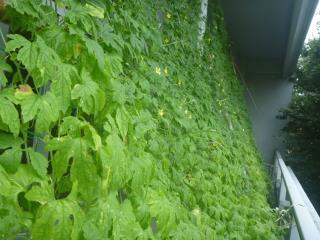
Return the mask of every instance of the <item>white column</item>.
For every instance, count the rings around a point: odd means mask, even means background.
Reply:
[[[198,48],[202,49],[202,45],[201,43],[203,39],[203,38],[206,28],[208,5],[208,0],[201,0],[201,8],[199,17],[198,32]]]

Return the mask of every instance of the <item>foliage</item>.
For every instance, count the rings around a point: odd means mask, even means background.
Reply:
[[[320,151],[319,147],[320,141],[320,84],[319,80],[320,74],[320,39],[313,39],[304,47],[299,62],[296,77],[294,80],[294,89],[292,102],[288,108],[283,111],[283,117],[289,120],[284,129],[285,133],[285,139],[288,149],[287,159],[294,168],[297,174],[308,194],[314,202],[315,206],[320,210],[320,199],[317,193],[319,189],[320,179],[319,177],[320,173]]]
[[[200,7],[198,1],[181,0],[168,2],[148,0],[126,1],[81,1],[62,0],[55,2],[53,7],[45,5],[39,0],[7,0],[7,11],[11,21],[11,31],[6,46],[7,56],[2,65],[2,88],[0,92],[1,109],[0,158],[0,235],[2,239],[15,239],[16,234],[22,232],[36,240],[51,239],[230,239],[277,239],[276,215],[270,209],[266,200],[267,191],[266,178],[251,136],[251,130],[243,100],[243,90],[237,80],[228,55],[227,41],[221,15],[217,9],[215,23],[205,36],[202,55],[197,48],[197,20]],[[43,141],[47,152],[34,148],[34,138]],[[57,8],[63,16],[56,15]]]

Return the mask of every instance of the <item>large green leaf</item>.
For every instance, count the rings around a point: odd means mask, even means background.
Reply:
[[[36,216],[35,222],[32,227],[31,230],[32,239],[37,240],[60,240],[64,239],[77,240],[79,236],[83,219],[83,213],[81,209],[76,202],[74,202],[67,200],[54,200],[42,206],[39,210]]]
[[[50,86],[51,90],[57,98],[57,102],[59,106],[63,113],[65,113],[70,105],[71,99],[71,94],[72,76],[76,74],[76,69],[70,65],[65,64],[61,64],[60,66],[59,64],[59,70],[52,78],[52,82]]]
[[[15,34],[13,35],[9,35],[10,40],[6,46],[6,51],[11,52],[15,51],[19,49],[18,53],[16,57],[26,68],[29,72],[35,76],[33,80],[37,87],[42,86],[48,82],[48,80],[55,76],[61,65],[61,61],[59,57],[54,50],[47,46],[44,40],[39,36],[37,36],[36,40],[32,42],[20,35]]]
[[[104,171],[110,171],[111,175],[111,189],[118,189],[124,186],[126,182],[130,181],[130,162],[128,158],[125,153],[124,145],[120,138],[117,135],[113,134],[107,137],[106,146],[101,149],[100,153],[100,157]]]
[[[23,191],[23,187],[14,183],[9,175],[1,165],[0,166],[0,195],[1,195],[10,199],[16,203],[17,203],[17,197],[19,193]]]
[[[49,163],[48,165],[48,160],[41,154],[37,152],[36,152],[32,149],[28,149],[28,152],[31,163],[32,166],[39,176],[43,177],[47,174],[47,170]]]
[[[98,64],[98,65],[103,72],[105,65],[105,58],[103,49],[97,41],[87,38],[85,38],[85,43],[88,50],[89,54],[92,54],[95,58]]]
[[[85,113],[89,114],[93,114],[97,112],[102,109],[105,103],[105,99],[104,94],[99,88],[99,85],[91,79],[90,75],[86,72],[82,72],[81,76],[82,80],[82,84],[76,84],[72,90],[71,95],[72,99],[79,99],[79,105]]]
[[[0,103],[1,107],[0,110],[0,115],[2,122],[6,124],[14,135],[16,137],[18,136],[20,129],[20,121],[18,112],[12,102],[6,98],[0,95]]]
[[[118,108],[116,114],[116,120],[119,130],[120,133],[123,139],[125,139],[128,131],[129,117],[124,108]]]
[[[12,147],[14,148],[8,149],[1,154],[0,157],[0,164],[5,168],[7,172],[12,173],[14,173],[18,168],[20,164],[22,155],[22,151],[21,149],[17,147]]]
[[[31,89],[28,85],[20,85],[20,89],[17,89],[15,96],[21,106],[22,114],[24,123],[28,122],[32,120],[36,120],[36,132],[43,132],[47,131],[52,123],[58,120],[59,114],[59,110],[57,100],[55,96],[52,92],[47,92],[45,95],[41,96],[34,94]]]
[[[22,153],[21,146],[23,142],[21,138],[17,138],[13,137],[14,136],[10,134],[0,133],[0,148],[3,152],[4,149],[4,151],[0,156],[0,165],[1,165],[5,168],[7,172],[12,173],[16,172],[19,166],[21,161]]]
[[[151,114],[150,113],[149,111],[145,110],[141,111],[140,111],[139,115],[134,118],[135,128],[135,133],[136,137],[140,138],[144,136],[147,132],[153,129],[155,129],[156,126]]]
[[[7,79],[4,73],[5,72],[12,72],[12,69],[10,65],[6,63],[4,59],[2,58],[0,58],[0,85],[5,86],[8,80]]]
[[[79,137],[83,136],[93,150],[98,150],[101,146],[102,144],[101,139],[99,135],[95,129],[89,122],[83,121],[71,116],[64,118],[62,123],[60,127],[60,134],[62,135],[66,135],[76,138],[74,137]]]
[[[53,190],[54,190],[52,185],[51,185],[46,182],[42,182],[41,185],[42,186],[37,185],[33,185],[31,189],[25,194],[25,198],[30,201],[38,202],[41,204],[46,204],[46,203],[55,199]]]
[[[95,164],[89,151],[90,146],[93,146],[84,138],[80,138],[60,137],[62,138],[53,139],[48,142],[47,149],[51,151],[55,150],[55,153],[52,161],[52,165],[55,173],[55,177],[59,179],[67,172],[69,164],[71,167],[71,179],[73,182],[77,181],[80,186],[79,191],[84,199],[88,200],[92,200],[96,197],[99,189],[99,180],[97,177],[97,172]]]

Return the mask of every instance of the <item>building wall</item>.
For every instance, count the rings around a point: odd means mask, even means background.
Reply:
[[[288,80],[273,78],[275,77],[257,76],[252,75],[246,77],[246,83],[247,87],[246,96],[246,100],[250,116],[252,122],[253,130],[257,146],[260,151],[265,162],[271,164],[273,163],[273,155],[276,148],[284,155],[285,148],[281,136],[281,130],[287,122],[276,118],[279,113],[279,110],[287,107],[290,102],[292,94],[293,86]]]

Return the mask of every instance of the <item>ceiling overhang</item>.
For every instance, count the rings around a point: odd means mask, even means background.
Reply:
[[[272,75],[281,78],[288,78],[294,73],[300,52],[317,4],[318,0],[221,0],[222,7],[224,12],[227,30],[229,34],[234,56],[241,72],[245,75],[255,74],[264,75]]]

